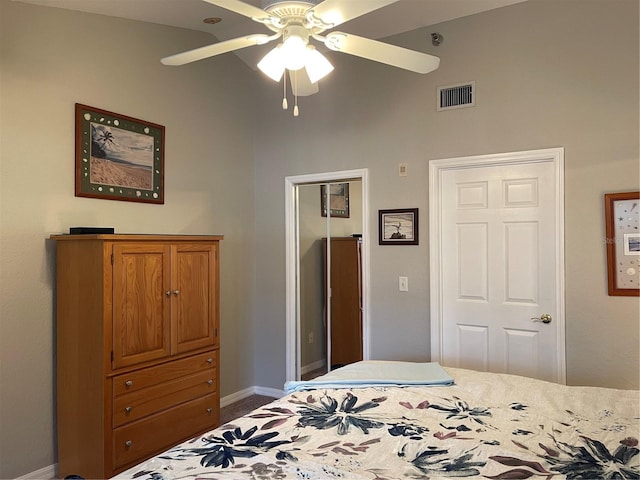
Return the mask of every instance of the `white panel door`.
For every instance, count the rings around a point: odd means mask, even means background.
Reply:
[[[557,165],[549,161],[498,162],[440,169],[438,173],[439,210],[436,214],[439,252],[438,296],[435,322],[439,322],[440,340],[435,350],[439,361],[446,365],[479,370],[515,374],[560,382],[564,381],[564,345],[562,303],[560,297],[558,260],[562,258],[558,216],[562,210],[558,205]]]

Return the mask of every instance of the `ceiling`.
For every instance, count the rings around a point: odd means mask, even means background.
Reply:
[[[207,32],[213,35],[221,41],[254,33],[271,33],[268,29],[246,17],[213,5],[203,0],[13,0],[27,3],[105,15]],[[524,1],[527,0],[401,0],[341,25],[338,29],[349,33],[371,38],[381,38],[396,34]],[[259,60],[272,46],[255,46],[234,53],[254,69]],[[222,21],[213,25],[202,22],[207,17],[220,17]],[[263,0],[244,0],[245,2],[261,8]],[[167,56],[180,52],[167,52]],[[196,48],[204,45],[192,45]],[[211,59],[204,61],[216,61]]]

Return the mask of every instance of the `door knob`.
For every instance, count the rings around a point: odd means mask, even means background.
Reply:
[[[531,321],[532,320],[535,322],[541,322],[547,324],[551,323],[552,319],[551,315],[544,313],[546,314],[542,314],[539,318],[537,317],[531,317]]]

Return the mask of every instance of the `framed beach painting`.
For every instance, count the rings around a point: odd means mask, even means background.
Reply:
[[[105,199],[164,204],[164,126],[119,114],[80,104],[75,105],[75,139],[76,143],[75,166],[75,195],[79,197],[89,197]]]
[[[605,219],[608,279],[608,293],[612,296],[640,296],[640,192],[625,192],[605,194]]]
[[[418,208],[379,210],[379,245],[419,245],[418,232]]]

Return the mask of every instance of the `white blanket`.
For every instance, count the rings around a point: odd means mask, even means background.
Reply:
[[[363,388],[369,386],[418,386],[449,385],[453,384],[453,378],[436,362],[421,363],[394,361],[362,361],[336,369],[324,375],[308,381],[290,381],[285,384],[285,390],[287,394],[298,391],[322,388]]]

